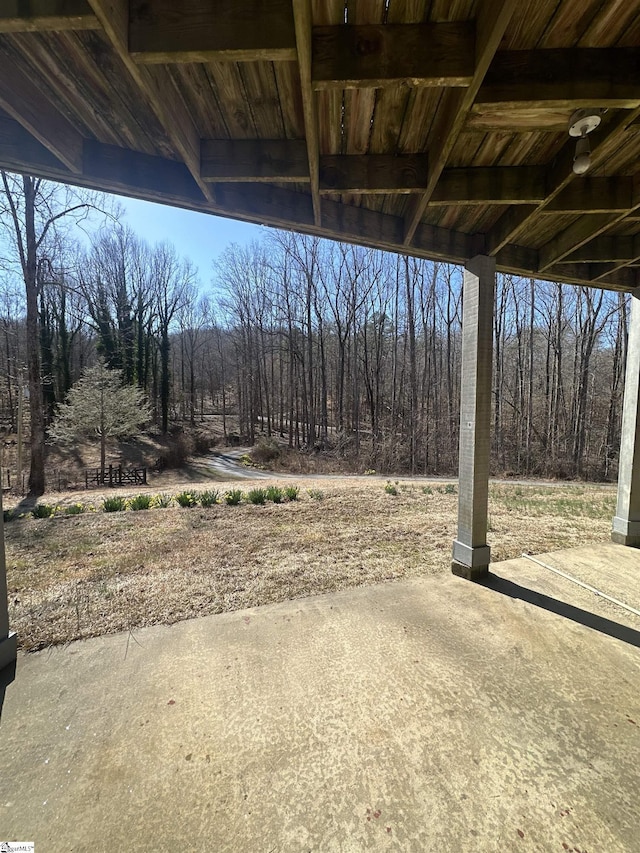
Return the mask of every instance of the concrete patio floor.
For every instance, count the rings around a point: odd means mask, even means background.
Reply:
[[[640,852],[640,618],[524,559],[493,565],[490,582],[480,586],[448,575],[363,588],[86,641],[19,658],[15,680],[6,687],[0,729],[0,840],[34,840],[36,853],[66,851],[283,851],[579,851],[583,853]],[[612,545],[545,555],[541,558],[640,609],[640,552]]]

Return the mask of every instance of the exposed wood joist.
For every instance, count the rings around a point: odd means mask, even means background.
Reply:
[[[571,263],[630,263],[640,256],[640,236],[602,236],[594,239],[569,255],[566,260]]]
[[[498,104],[506,111],[526,105],[530,107],[565,109],[568,113],[580,107],[636,108],[640,103],[640,49],[636,48],[539,50],[527,51],[505,51],[497,53],[476,98],[475,111]]]
[[[554,197],[540,212],[544,214],[573,213],[620,213],[631,211],[633,207],[633,179],[629,177],[597,178],[584,177],[571,183]]]
[[[204,180],[216,182],[292,182],[309,181],[309,166],[306,142],[302,140],[213,140],[207,139],[201,141],[201,175]]]
[[[553,265],[563,260],[588,243],[606,232],[612,227],[625,219],[628,211],[622,213],[612,214],[595,214],[585,215],[543,246],[539,252],[539,270],[543,272]],[[640,209],[640,175],[633,180],[631,201],[632,209]]]
[[[101,26],[86,0],[3,0],[0,4],[0,33],[60,31],[97,29]]]
[[[475,69],[469,87],[458,92],[445,93],[441,107],[435,119],[435,124],[431,131],[428,149],[430,175],[425,192],[410,205],[405,220],[405,230],[404,243],[406,247],[410,245],[427,205],[430,200],[455,143],[462,129],[475,98],[503,36],[507,26],[518,4],[517,0],[505,0],[501,3],[486,3],[481,6],[476,24],[475,49]]]
[[[31,79],[18,68],[11,58],[0,52],[0,107],[17,121],[60,161],[66,168],[75,173],[80,173],[82,166],[82,136],[36,86]]]
[[[313,84],[316,89],[379,87],[392,84],[403,83],[413,86],[468,86],[473,79],[474,69],[475,37],[473,22],[367,25],[348,25],[317,27],[313,28],[313,57],[312,70]]]
[[[462,204],[466,205],[489,204],[529,204],[542,202],[546,195],[546,169],[542,167],[525,167],[501,167],[444,169],[430,199],[429,205],[439,205]]]
[[[566,191],[569,198],[573,192],[581,192],[572,188],[592,179],[587,177],[577,177],[572,170],[575,148],[575,139],[567,137],[567,141],[557,156],[548,172],[547,181],[547,198],[538,206],[523,206],[510,208],[500,219],[486,236],[486,246],[488,254],[495,255],[508,243],[517,243],[519,235],[526,229],[532,218],[544,213]],[[592,168],[596,167],[614,153],[624,138],[628,124],[640,115],[640,108],[629,114],[614,116],[611,121],[603,121],[603,125],[590,135]],[[623,211],[636,209],[635,190],[632,186],[632,197],[629,208],[624,207]],[[619,218],[611,218],[611,224],[617,222]]]
[[[210,201],[213,197],[213,190],[200,176],[200,137],[193,120],[166,70],[162,68],[146,68],[137,66],[128,52],[129,8],[129,0],[89,0],[93,10],[105,32],[142,94],[150,105],[173,144],[197,183],[204,197]]]
[[[535,276],[540,279],[552,281],[560,281],[587,286],[594,286],[594,279],[586,278],[584,273],[585,265],[563,262],[556,265],[546,273]],[[603,270],[596,286],[610,290],[628,292],[634,291],[640,283],[636,269],[626,268],[613,273]]]
[[[306,142],[311,196],[315,224],[320,227],[321,221],[321,202],[319,188],[319,143],[318,124],[315,97],[312,87],[312,13],[311,0],[293,0],[293,10],[297,53],[303,109]]]
[[[423,155],[342,155],[320,157],[320,191],[327,193],[339,192],[358,193],[405,193],[422,191],[427,181],[427,157]]]
[[[176,63],[221,61],[296,60],[296,45],[291,0],[271,0],[267,3],[257,0],[238,2],[234,0],[218,0],[214,3],[197,0],[131,0],[129,35],[129,51],[139,63]]]

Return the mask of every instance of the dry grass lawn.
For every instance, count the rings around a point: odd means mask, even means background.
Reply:
[[[285,482],[300,485],[299,501],[279,504],[154,509],[140,512],[96,513],[40,519],[27,517],[5,524],[11,623],[23,649],[32,650],[71,640],[342,589],[353,586],[449,571],[451,546],[456,527],[457,495],[442,484],[400,480],[397,495],[386,494],[384,481],[377,478],[330,478]],[[613,487],[580,485],[536,486],[496,485],[491,487],[489,538],[495,562],[520,555],[523,550],[534,553],[607,540],[616,496]],[[62,502],[100,503],[95,494],[85,492],[61,498]],[[248,480],[238,483],[201,483],[200,488],[265,486]]]

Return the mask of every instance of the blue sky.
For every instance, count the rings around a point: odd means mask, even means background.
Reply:
[[[218,257],[228,244],[234,242],[242,245],[261,238],[266,232],[264,227],[153,203],[118,196],[118,201],[126,213],[121,222],[128,224],[136,234],[150,244],[163,241],[168,241],[174,244],[179,254],[188,258],[198,267],[201,285],[207,289],[212,277],[212,260]]]

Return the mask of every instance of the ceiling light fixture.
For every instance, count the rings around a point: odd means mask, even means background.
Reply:
[[[589,169],[591,165],[591,155],[588,134],[597,128],[601,122],[602,111],[598,109],[579,109],[570,117],[568,132],[571,137],[578,137],[573,163],[573,172],[577,175],[584,175]]]

